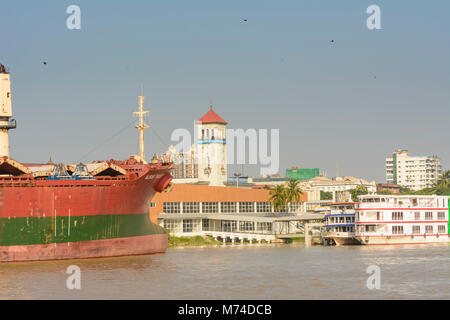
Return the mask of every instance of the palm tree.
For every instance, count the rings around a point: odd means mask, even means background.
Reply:
[[[269,201],[273,203],[274,210],[278,212],[284,209],[285,209],[287,201],[286,200],[286,187],[283,185],[278,185],[272,188],[271,188],[269,193],[270,195]]]
[[[286,192],[286,203],[287,201],[289,208],[289,212],[291,203],[296,202],[301,202],[301,196],[303,193],[299,185],[299,181],[297,180],[291,180],[287,183]]]
[[[439,180],[436,181],[431,189],[433,193],[438,194],[443,194],[448,193],[448,192],[450,188],[450,170],[446,170],[448,171],[445,171],[439,179]]]

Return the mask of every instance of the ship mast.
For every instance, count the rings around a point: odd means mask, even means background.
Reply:
[[[141,91],[141,95],[139,95],[139,107],[138,111],[132,113],[139,117],[139,125],[134,126],[138,129],[139,133],[139,145],[140,151],[139,155],[140,159],[143,163],[146,163],[145,159],[144,138],[144,131],[150,127],[144,122],[144,115],[149,113],[149,111],[143,109],[144,99],[145,101],[144,97]]]

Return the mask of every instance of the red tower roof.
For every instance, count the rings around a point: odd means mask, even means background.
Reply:
[[[199,122],[204,123],[215,123],[226,124],[228,123],[215,112],[214,111],[211,106],[210,110],[201,118],[200,118]]]

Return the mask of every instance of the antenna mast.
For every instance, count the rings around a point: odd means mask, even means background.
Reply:
[[[143,163],[146,163],[145,158],[144,137],[144,131],[150,127],[144,122],[144,115],[149,113],[149,111],[143,109],[143,105],[145,99],[142,92],[141,90],[141,94],[139,96],[139,107],[138,111],[132,113],[139,117],[139,125],[134,126],[137,128],[139,132],[139,141],[140,151],[139,155],[140,159]]]

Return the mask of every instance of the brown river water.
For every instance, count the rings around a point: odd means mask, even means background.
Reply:
[[[170,248],[165,254],[99,259],[0,264],[0,299],[7,299],[450,299],[450,244],[389,246],[306,247],[302,244],[282,244],[278,245],[243,245],[194,248]],[[66,281],[70,275],[65,270],[71,265],[79,266],[81,273],[81,289],[67,290]],[[372,275],[367,273],[367,268],[372,265],[378,266],[380,271],[380,289],[367,289],[367,279]]]

